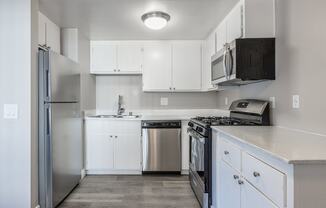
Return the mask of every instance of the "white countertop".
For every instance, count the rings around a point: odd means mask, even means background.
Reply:
[[[224,133],[236,139],[241,143],[252,146],[285,162],[291,164],[315,164],[319,163],[326,164],[326,136],[303,132],[279,127],[267,126],[269,127],[227,126],[216,126],[211,129]]]
[[[133,115],[140,115],[140,117],[136,118],[105,118],[93,117],[91,116],[98,115],[111,115],[116,113],[112,111],[92,111],[88,113],[85,114],[85,120],[103,119],[112,120],[189,120],[194,117],[199,116],[229,116],[229,111],[225,110],[215,109],[184,109],[182,110],[175,109],[171,110],[150,110],[132,111]]]

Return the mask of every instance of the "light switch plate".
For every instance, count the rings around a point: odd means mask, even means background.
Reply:
[[[4,119],[18,119],[18,105],[16,104],[4,104]]]
[[[167,106],[168,104],[168,98],[164,97],[161,97],[160,102],[161,105],[163,106]]]
[[[299,109],[300,107],[300,96],[298,95],[293,95],[293,108],[295,109]]]

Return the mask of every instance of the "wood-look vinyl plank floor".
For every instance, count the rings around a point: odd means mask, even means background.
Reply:
[[[190,186],[189,181],[187,176],[175,176],[146,175],[142,176],[87,176],[59,207],[60,208],[201,208]]]

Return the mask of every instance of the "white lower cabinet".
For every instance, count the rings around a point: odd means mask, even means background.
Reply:
[[[86,156],[86,166],[88,170],[113,169],[114,165],[114,139],[108,135],[104,134],[100,134],[90,133],[86,135],[86,149],[87,147]]]
[[[227,164],[223,161],[221,161],[220,166],[220,177],[218,181],[219,186],[217,190],[218,190],[219,196],[218,198],[219,202],[219,206],[217,207],[224,208],[240,208],[241,206],[240,201],[241,203],[240,196],[241,195],[240,190],[241,186],[239,184],[240,177],[238,172],[233,169]]]
[[[274,204],[261,193],[248,182],[245,180],[244,180],[242,185],[241,186],[241,208],[276,208],[278,207]]]
[[[217,200],[216,204],[217,208],[282,208],[286,207],[285,199],[286,185],[286,175],[263,161],[254,157],[247,152],[246,149],[242,149],[239,145],[233,142],[231,137],[226,135],[214,133],[216,141],[217,150],[216,155],[212,157],[217,159],[216,163],[217,171],[216,175],[217,179],[216,188],[215,187]]]
[[[141,174],[141,121],[110,121],[86,120],[86,169],[88,174]]]

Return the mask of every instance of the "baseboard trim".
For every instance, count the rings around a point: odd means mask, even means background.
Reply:
[[[138,170],[86,170],[86,175],[142,175],[142,171]]]
[[[86,169],[82,169],[81,172],[81,180],[83,180],[85,178],[86,174]]]
[[[189,175],[189,170],[182,170],[181,173],[181,175]]]

